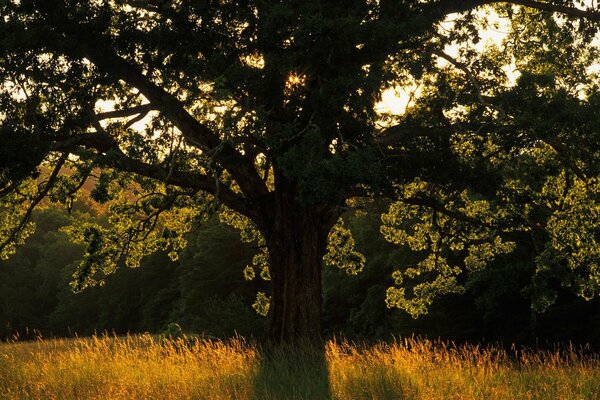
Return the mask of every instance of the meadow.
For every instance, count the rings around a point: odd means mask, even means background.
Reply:
[[[0,344],[0,399],[262,399],[570,399],[600,399],[600,360],[598,355],[574,347],[553,351],[536,351],[513,348],[506,350],[495,347],[484,347],[418,339],[403,339],[370,345],[337,340],[327,342],[322,348],[307,346],[269,348],[238,338],[223,341],[185,338],[166,340],[147,334],[123,337],[97,336],[89,338],[43,340]]]

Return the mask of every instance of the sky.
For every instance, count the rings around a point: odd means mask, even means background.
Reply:
[[[386,89],[382,94],[382,100],[376,104],[376,110],[380,113],[386,113],[400,115],[404,113],[409,103],[418,93],[418,88],[414,86],[410,87],[397,87]],[[480,13],[481,17],[486,18],[490,22],[488,29],[480,31],[481,41],[474,47],[480,50],[491,44],[500,45],[502,41],[508,34],[510,27],[510,23],[508,19],[500,17],[497,13],[492,10],[487,10]],[[456,45],[445,47],[445,52],[453,57],[457,56],[460,47]],[[441,29],[447,29],[451,27],[456,14],[452,14],[447,17],[446,21],[441,24]],[[439,60],[440,65],[447,64],[446,60]]]
[[[399,87],[389,88],[382,93],[382,99],[376,106],[377,112],[399,115],[404,113],[411,100],[415,98],[415,94],[411,95],[417,88],[413,87]],[[480,16],[487,18],[490,28],[480,31],[481,40],[475,47],[480,50],[490,44],[500,45],[502,41],[508,34],[510,27],[510,21],[506,18],[502,18],[494,11],[489,9],[479,12]],[[581,9],[588,8],[598,9],[598,0],[583,0],[581,5],[576,6]],[[453,57],[458,54],[459,47],[455,45],[446,47],[445,52]],[[442,29],[450,27],[456,15],[449,15],[445,22],[441,24]],[[600,64],[592,66],[589,70],[589,73],[596,73],[600,72]],[[513,72],[509,65],[507,73],[510,79],[516,79],[518,75]],[[598,38],[595,43],[600,45],[600,38]],[[447,61],[439,60],[443,65]]]

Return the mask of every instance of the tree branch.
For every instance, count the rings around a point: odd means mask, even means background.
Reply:
[[[268,193],[267,189],[255,168],[253,161],[248,159],[228,143],[223,141],[209,128],[186,111],[179,100],[151,81],[148,77],[144,75],[139,67],[129,63],[107,47],[86,47],[85,55],[99,68],[123,80],[139,90],[160,112],[177,126],[189,144],[209,152],[218,149],[212,157],[229,171],[236,181],[244,195],[248,198],[259,197]]]
[[[481,133],[491,133],[500,129],[504,129],[509,126],[503,125],[479,123],[456,123],[445,126],[430,127],[424,126],[409,126],[401,124],[391,126],[383,130],[376,138],[376,142],[383,145],[392,145],[400,143],[409,139],[430,137],[428,138],[435,138],[443,135],[447,136],[455,132],[466,131],[471,131]]]
[[[403,198],[398,200],[406,204],[425,207],[460,221],[466,222],[476,226],[484,227],[490,229],[498,229],[498,228],[490,224],[484,222],[476,218],[468,216],[462,213],[447,209],[444,205],[434,198],[430,197],[419,196],[417,197]]]
[[[467,0],[461,1],[447,0],[436,3],[434,7],[438,7],[446,15],[456,13],[468,12],[480,6],[504,3],[517,5],[549,12],[561,13],[569,16],[588,19],[594,21],[600,21],[600,12],[594,9],[581,9],[574,7],[533,0]]]
[[[142,105],[133,107],[121,110],[110,111],[99,113],[95,115],[95,120],[99,121],[107,119],[122,118],[142,114],[146,114],[150,111],[157,109],[152,103]]]
[[[20,48],[27,48],[63,54],[75,58],[85,58],[103,72],[136,88],[149,100],[153,107],[174,124],[182,133],[187,143],[208,152],[213,151],[212,158],[230,173],[247,199],[253,199],[256,206],[260,206],[263,198],[269,195],[269,191],[262,181],[261,177],[256,169],[252,158],[240,153],[231,143],[222,140],[214,131],[191,115],[176,97],[155,83],[143,73],[142,67],[121,57],[110,44],[110,39],[95,32],[88,31],[83,25],[73,23],[65,16],[65,21],[58,20],[43,34],[38,33],[29,36],[29,41],[20,44]],[[27,33],[27,28],[19,23],[9,23],[11,29],[20,29]],[[114,112],[103,116],[118,116],[122,113]]]
[[[584,182],[587,183],[588,181],[587,177],[584,171],[576,165],[575,161],[569,157],[570,150],[567,145],[556,139],[550,138],[545,138],[541,140],[550,146],[557,153],[564,157],[564,162],[568,168],[570,168],[576,176]]]
[[[74,152],[80,147],[95,149],[104,155],[100,161],[121,171],[133,173],[160,181],[170,185],[206,192],[218,196],[218,200],[232,209],[250,218],[257,218],[256,211],[249,207],[241,196],[232,191],[229,187],[221,185],[217,186],[213,177],[196,173],[167,169],[156,165],[145,163],[130,157],[122,152],[114,138],[104,132],[95,132],[76,136],[54,143],[52,149],[56,151]]]
[[[503,120],[508,119],[507,115],[504,110],[500,107],[492,103],[489,103],[483,95],[479,81],[477,78],[466,65],[462,63],[455,58],[442,51],[438,50],[433,50],[431,53],[445,60],[463,72],[467,78],[471,83],[475,89],[476,95],[480,103],[484,106],[492,109],[498,112]]]
[[[0,253],[17,238],[17,236],[25,227],[31,218],[35,208],[45,197],[53,186],[67,158],[67,154],[65,152],[60,158],[55,166],[48,179],[44,185],[43,188],[39,189],[37,195],[32,200],[24,215],[17,226],[11,230],[9,235],[4,241],[0,242]]]
[[[588,19],[596,21],[600,21],[600,13],[594,9],[583,10],[575,7],[571,7],[543,2],[530,0],[519,0],[503,1],[497,0],[492,3],[501,3],[503,2],[522,6],[550,12],[554,12],[576,17]]]

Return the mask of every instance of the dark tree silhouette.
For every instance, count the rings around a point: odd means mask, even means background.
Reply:
[[[571,1],[410,0],[350,1],[54,0],[0,0],[0,187],[2,218],[0,251],[5,257],[31,232],[30,213],[47,198],[69,204],[90,176],[98,178],[92,197],[110,204],[111,226],[83,222],[70,232],[87,245],[87,253],[74,282],[76,289],[95,282],[122,262],[135,266],[143,255],[159,248],[171,249],[173,257],[185,244],[183,236],[211,211],[244,230],[261,251],[255,261],[271,284],[267,334],[275,341],[320,338],[322,310],[321,269],[332,227],[338,232],[329,239],[349,242],[339,218],[366,198],[382,197],[397,201],[383,219],[385,237],[425,254],[418,266],[397,272],[395,279],[426,277],[410,299],[401,287],[388,291],[388,304],[421,314],[436,294],[460,291],[459,271],[482,268],[494,255],[510,251],[513,240],[531,240],[537,245],[536,261],[541,268],[551,268],[589,297],[599,286],[597,257],[598,195],[598,89],[587,69],[597,61],[593,39],[600,13]],[[500,48],[477,51],[474,46],[491,9],[509,21],[509,34]],[[413,106],[402,116],[382,115],[376,111],[383,90],[400,86],[416,87]],[[331,255],[331,262],[356,272],[362,259],[347,245],[348,253]],[[521,73],[507,76],[505,65]],[[457,54],[447,51],[450,45],[459,45]],[[40,164],[48,171],[37,177]],[[571,217],[579,213],[592,218]]]

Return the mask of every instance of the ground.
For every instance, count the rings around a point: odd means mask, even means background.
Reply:
[[[223,341],[192,338],[170,340],[147,334],[124,337],[99,337],[6,343],[0,345],[0,399],[295,399],[589,399],[600,398],[600,357],[583,349],[565,348],[559,351],[505,350],[493,346],[485,347],[410,339],[399,339],[390,343],[356,344],[339,340],[327,342],[322,349],[307,346],[268,348],[239,338]]]

